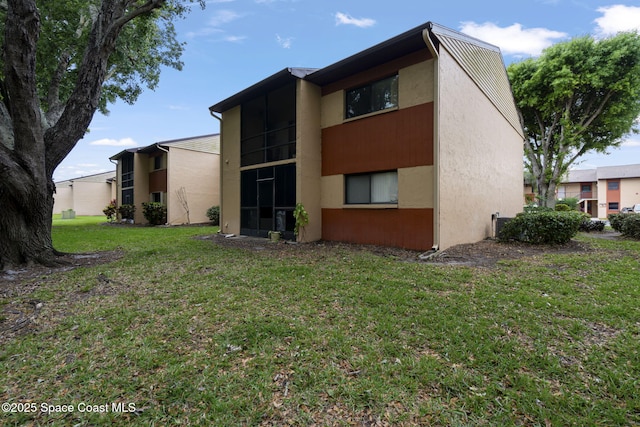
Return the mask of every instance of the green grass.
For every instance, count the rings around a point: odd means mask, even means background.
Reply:
[[[53,220],[52,222],[53,226],[72,226],[77,227],[81,226],[101,224],[106,222],[106,219],[104,215],[98,216],[77,216],[73,219],[62,219],[62,214],[53,214]]]
[[[60,273],[22,299],[44,301],[41,324],[37,332],[8,341],[0,351],[0,395],[2,402],[44,402],[54,405],[134,403],[138,413],[104,413],[0,414],[0,425],[221,425],[454,425],[462,426],[557,425],[631,425],[640,423],[640,357],[637,344],[640,337],[640,242],[579,238],[594,247],[594,251],[502,262],[495,270],[408,262],[340,248],[302,247],[279,252],[225,248],[192,236],[214,233],[213,227],[128,227],[92,224],[54,226],[54,243],[62,251],[122,250],[126,255],[114,263]],[[97,280],[98,273],[110,279],[107,284]]]

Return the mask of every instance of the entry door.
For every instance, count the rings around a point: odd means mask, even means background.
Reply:
[[[293,239],[295,222],[293,215],[296,202],[296,194],[295,163],[241,171],[241,207],[240,230],[241,234],[254,236],[267,237],[270,231],[280,231],[285,239]]]

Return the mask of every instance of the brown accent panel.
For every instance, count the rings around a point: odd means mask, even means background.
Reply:
[[[368,117],[323,129],[322,134],[322,176],[328,175],[367,172],[428,165],[433,165],[433,102]]]
[[[324,240],[397,247],[416,250],[428,250],[433,246],[433,209],[322,209],[322,236]]]
[[[167,192],[167,169],[162,169],[155,171],[149,173],[149,193],[158,192]]]
[[[425,48],[392,61],[374,67],[364,72],[358,73],[322,87],[322,94],[323,96],[334,92],[338,90],[349,89],[375,81],[392,75],[401,69],[433,58],[429,50]]]

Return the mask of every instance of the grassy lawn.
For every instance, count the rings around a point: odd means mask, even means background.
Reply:
[[[126,254],[117,262],[50,275],[46,283],[21,299],[43,302],[38,331],[8,341],[0,350],[0,401],[37,404],[37,413],[0,413],[1,425],[217,425],[352,425],[541,426],[632,425],[640,423],[640,242],[602,240],[583,235],[579,238],[596,249],[588,253],[548,255],[517,261],[503,261],[493,269],[409,262],[337,246],[330,249],[310,245],[283,252],[246,250],[221,246],[193,236],[213,234],[214,227],[128,227],[57,222],[53,230],[57,250],[78,252],[120,250]],[[73,405],[74,413],[60,412],[63,408],[46,405]],[[122,412],[111,403],[136,411]],[[0,298],[0,309],[10,303]]]

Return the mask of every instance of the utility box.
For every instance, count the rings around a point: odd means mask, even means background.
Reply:
[[[63,210],[62,213],[62,219],[75,219],[76,215],[75,211],[73,209],[69,209],[67,210]]]
[[[498,217],[496,220],[495,237],[497,238],[500,234],[501,231],[505,224],[514,218],[508,217]]]

